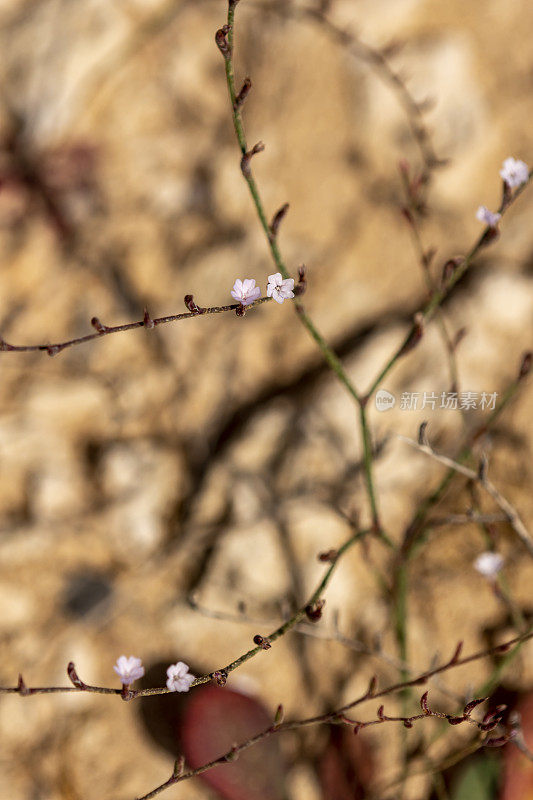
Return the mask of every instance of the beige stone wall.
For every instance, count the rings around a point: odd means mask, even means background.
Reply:
[[[287,304],[262,306],[244,317],[220,315],[117,335],[65,351],[53,359],[42,353],[0,353],[0,684],[14,684],[20,670],[28,684],[62,684],[69,659],[89,683],[113,683],[112,665],[120,653],[136,653],[147,663],[179,657],[208,672],[248,649],[258,623],[227,623],[193,612],[184,601],[191,588],[209,609],[232,611],[245,599],[252,617],[275,624],[281,607],[306,597],[322,572],[315,555],[342,542],[350,530],[333,505],[369,516],[358,463],[361,441],[352,401],[323,365],[313,343]],[[213,43],[214,32],[224,21],[225,3],[145,0],[5,0],[0,6],[0,132],[6,144],[0,155],[0,334],[14,344],[51,342],[88,333],[93,314],[109,325],[141,318],[145,304],[154,317],[180,312],[187,292],[203,305],[226,304],[235,277],[254,277],[262,285],[273,268],[242,177],[228,109],[222,60]],[[254,81],[244,114],[250,144],[262,139],[267,149],[252,162],[269,215],[289,200],[279,240],[289,268],[308,265],[307,307],[327,340],[341,347],[346,368],[358,387],[365,388],[399,342],[425,296],[424,279],[402,214],[398,160],[419,164],[404,108],[380,76],[305,15],[280,15],[277,3],[242,1],[238,9],[237,73]],[[377,48],[399,39],[404,46],[391,60],[416,99],[435,101],[425,117],[437,154],[451,162],[434,174],[422,239],[437,250],[434,267],[469,249],[480,230],[475,209],[500,203],[500,163],[510,154],[533,164],[530,125],[532,113],[531,3],[505,0],[333,0],[330,18]],[[0,697],[1,797],[56,799],[133,798],[165,779],[173,761],[146,736],[133,706],[102,697]],[[504,393],[533,337],[533,193],[527,189],[502,222],[500,240],[482,254],[445,309],[451,330],[467,329],[457,355],[461,390]],[[471,652],[487,643],[482,632],[494,625],[511,637],[503,607],[471,564],[486,545],[477,527],[439,527],[413,566],[409,629],[413,668],[425,669],[436,652],[452,652],[458,637]],[[384,683],[396,680],[396,669],[380,660],[352,656],[341,646],[294,635],[236,672],[272,710],[282,701],[291,715],[314,713],[336,692],[334,677],[339,670],[347,677],[338,702],[352,697],[376,670]],[[397,433],[412,437],[423,418],[438,449],[454,454],[463,434],[483,421],[483,412],[400,411],[369,411],[374,436],[388,441],[376,465],[376,485],[385,526],[396,542],[423,494],[438,481],[443,469],[397,440]],[[330,631],[336,611],[342,632],[368,642],[379,632],[385,652],[396,655],[388,605],[360,549],[349,553],[328,591],[323,628]],[[525,384],[483,445],[490,455],[492,479],[531,525],[532,386]],[[418,348],[391,373],[385,387],[394,393],[448,390],[447,359],[437,326],[431,325]],[[496,536],[516,605],[531,610],[532,563],[508,526],[499,525]],[[96,572],[111,592],[105,601],[74,617],[67,609],[83,575]],[[385,727],[369,736],[384,766],[380,776],[394,775],[397,740]],[[482,663],[441,680],[459,693],[487,677],[489,665]],[[291,800],[315,797],[312,778],[301,765],[290,775]],[[508,685],[525,688],[532,683],[525,650],[509,671]],[[465,512],[469,497],[460,487],[449,495],[441,512]],[[207,798],[203,785],[193,782],[171,790],[174,798]],[[388,555],[378,543],[370,546],[370,561],[390,575]],[[426,790],[423,780],[411,783],[406,797],[421,798]],[[302,677],[309,671],[320,689],[310,697]],[[466,734],[455,729],[443,752]]]

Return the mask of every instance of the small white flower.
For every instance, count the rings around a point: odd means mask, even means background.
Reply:
[[[128,658],[123,655],[117,659],[117,663],[113,668],[120,678],[123,685],[129,685],[136,680],[142,677],[145,673],[144,667],[142,665],[142,659],[132,656]]]
[[[180,661],[175,664],[169,666],[167,670],[167,687],[170,691],[185,692],[189,691],[191,684],[195,681],[195,676],[189,673],[189,669],[188,665]]]
[[[488,208],[484,206],[480,206],[476,213],[476,218],[481,222],[492,228],[496,227],[501,218],[501,214],[497,212],[491,212]]]
[[[244,306],[246,306],[252,303],[260,297],[261,291],[259,287],[256,287],[256,281],[253,279],[246,279],[242,282],[241,279],[237,279],[234,284],[231,294],[233,298]]]
[[[294,298],[294,279],[282,279],[282,276],[280,272],[268,276],[267,296],[272,298],[279,304],[283,303],[285,299],[290,299]]]
[[[529,178],[529,170],[527,165],[522,161],[511,157],[504,160],[500,175],[507,185],[511,188],[518,187],[527,182]]]
[[[498,553],[487,551],[479,555],[474,562],[474,568],[483,576],[490,579],[494,579],[503,566],[504,560],[502,556]]]

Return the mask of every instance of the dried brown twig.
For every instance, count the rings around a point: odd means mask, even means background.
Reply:
[[[487,462],[484,458],[477,472],[450,458],[434,451],[427,441],[416,441],[400,435],[398,438],[423,453],[466,477],[470,480],[479,483],[494,500],[504,514],[507,520],[530,555],[533,557],[533,539],[515,508],[501,494],[487,476]]]
[[[284,622],[266,636],[258,634],[254,637],[255,647],[247,651],[230,663],[214,671],[196,678],[192,686],[195,686],[213,681],[219,685],[225,685],[229,674],[246,662],[263,651],[271,648],[272,643],[279,639],[304,619],[309,619],[321,609],[323,603],[322,596],[337,566],[346,552],[357,542],[365,538],[370,533],[369,529],[356,532],[350,537],[336,550],[327,556],[329,565],[314,591],[303,605],[299,608]],[[83,692],[120,695],[122,699],[128,701],[144,696],[166,694],[172,691],[166,687],[161,687],[133,690],[126,686],[121,689],[95,686],[85,683],[79,678],[74,663],[70,662],[67,668],[67,674],[73,686],[67,687],[27,687],[21,674],[17,686],[7,687],[0,687],[0,693],[15,693],[25,696],[47,693],[60,693]],[[318,619],[320,615],[313,617]]]
[[[243,316],[244,307],[239,303],[215,307],[201,307],[196,305],[192,295],[186,295],[184,301],[190,311],[153,319],[145,308],[143,320],[114,326],[107,326],[101,323],[98,317],[93,317],[90,324],[96,329],[96,333],[91,334],[56,343],[33,345],[14,345],[10,344],[0,337],[0,351],[11,352],[45,351],[52,357],[66,348],[84,343],[111,334],[139,328],[153,329],[157,326],[202,315],[216,314],[231,311],[235,311],[239,316]],[[248,305],[247,309],[257,306],[272,299],[267,297],[261,297],[252,304]]]
[[[424,685],[432,676],[490,655],[505,654],[516,642],[522,642],[533,637],[533,630],[503,644],[461,659],[462,642],[458,645],[451,659],[440,666],[426,672],[409,681],[395,684],[378,691],[376,677],[372,678],[366,691],[355,700],[335,710],[319,715],[299,720],[283,722],[283,707],[279,705],[273,724],[241,744],[235,745],[227,752],[215,759],[201,766],[185,771],[185,761],[183,757],[177,759],[172,775],[165,781],[137,800],[150,800],[177,783],[196,777],[216,767],[233,761],[244,751],[274,734],[295,730],[319,724],[339,724],[349,726],[356,734],[365,727],[392,722],[398,722],[410,729],[415,722],[427,717],[443,719],[453,726],[465,723],[475,726],[482,736],[478,746],[495,747],[504,745],[516,735],[512,728],[506,729],[501,735],[489,736],[501,723],[506,706],[499,706],[487,712],[480,721],[472,717],[472,711],[488,698],[474,699],[466,704],[460,714],[450,714],[432,709],[429,705],[427,691],[420,697],[421,714],[393,717],[385,714],[383,704],[378,708],[374,719],[364,721],[348,718],[345,712],[366,701],[395,693],[409,686]]]
[[[383,704],[378,708],[375,719],[365,721],[348,718],[345,713],[366,701],[391,695],[407,688],[423,685],[432,677],[446,671],[491,656],[505,656],[513,647],[533,638],[531,630],[500,645],[460,658],[463,643],[459,642],[452,657],[446,662],[411,679],[390,685],[378,691],[376,676],[372,678],[366,691],[356,699],[335,710],[319,715],[295,721],[282,722],[283,710],[280,705],[273,724],[250,739],[233,747],[225,754],[197,768],[185,771],[185,761],[183,757],[177,760],[172,775],[163,783],[137,800],[149,800],[179,782],[198,776],[215,767],[235,760],[241,752],[274,734],[319,724],[341,724],[350,726],[356,734],[366,727],[389,722],[400,722],[407,728],[413,727],[413,723],[427,717],[445,719],[451,725],[466,723],[474,726],[485,738],[480,740],[479,746],[499,747],[518,735],[512,725],[499,736],[487,736],[501,724],[505,707],[499,706],[485,714],[482,720],[472,719],[472,711],[488,698],[473,699],[464,706],[461,713],[457,714],[437,711],[429,706],[427,691],[419,698],[423,713],[393,717],[385,714]],[[21,675],[17,687],[0,688],[1,692],[17,693],[23,696],[39,693],[83,691],[119,695],[126,700],[150,694],[160,694],[169,690],[163,689],[143,690],[131,693],[126,686],[122,690],[113,688],[90,686],[81,681],[72,662],[68,667],[68,674],[73,687],[49,687],[31,688],[26,686]],[[209,676],[217,682],[217,672]]]

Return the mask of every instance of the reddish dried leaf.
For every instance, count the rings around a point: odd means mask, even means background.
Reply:
[[[373,775],[372,755],[368,743],[362,735],[354,736],[350,729],[333,725],[330,729],[330,738],[319,763],[319,777],[324,798],[338,800],[363,800],[367,795]]]
[[[504,754],[505,770],[504,784],[500,800],[533,800],[533,763],[526,758],[513,743],[505,746]],[[526,745],[529,749],[533,751],[533,692],[519,702],[516,708],[520,715],[523,733]]]
[[[180,730],[184,753],[190,767],[199,766],[226,753],[235,744],[240,744],[273,724],[272,715],[254,699],[227,688],[208,686],[193,690],[185,711]],[[226,800],[281,800],[284,796],[283,781],[284,769],[276,734],[240,753],[236,761],[219,765],[200,776]]]

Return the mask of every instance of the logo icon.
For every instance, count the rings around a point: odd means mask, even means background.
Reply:
[[[378,411],[387,411],[393,408],[396,402],[395,396],[391,393],[382,389],[378,390],[375,396],[375,404]]]

